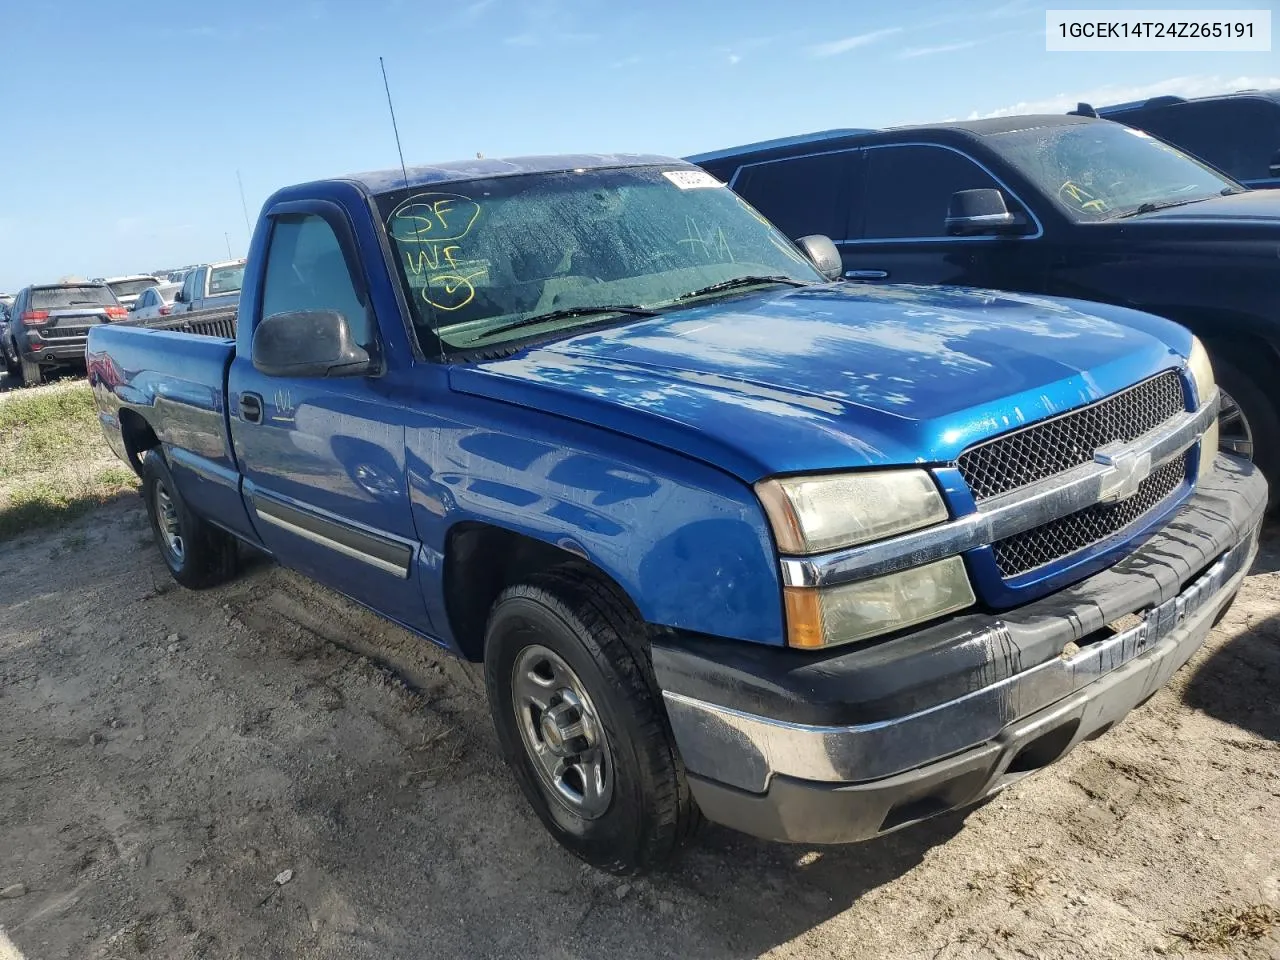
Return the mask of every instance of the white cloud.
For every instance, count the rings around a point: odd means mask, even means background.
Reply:
[[[492,6],[495,0],[476,0],[476,1],[464,7],[461,13],[463,20],[473,20],[481,16],[488,8]]]
[[[936,46],[908,48],[903,50],[899,55],[900,58],[914,58],[928,56],[970,48],[986,42],[988,38],[981,38],[972,40]]]
[[[735,65],[742,61],[742,56],[735,54],[729,54],[727,58],[729,65]]]
[[[1234,78],[1217,75],[1188,75],[1145,84],[1123,85],[1107,85],[1076,91],[1059,93],[1042,99],[1022,101],[988,111],[974,111],[967,119],[975,119],[1039,113],[1064,113],[1083,101],[1096,107],[1166,95],[1189,97],[1206,96],[1250,88],[1265,89],[1280,87],[1280,76],[1239,76]]]
[[[828,57],[838,55],[863,46],[873,43],[902,31],[902,27],[893,27],[852,36],[838,40],[809,47],[809,54],[814,57]]]

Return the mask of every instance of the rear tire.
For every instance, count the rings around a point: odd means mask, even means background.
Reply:
[[[1251,459],[1267,479],[1269,486],[1268,512],[1274,511],[1280,503],[1280,419],[1274,402],[1260,385],[1268,375],[1261,372],[1258,364],[1232,353],[1227,355],[1210,347],[1211,360],[1218,385],[1230,399],[1224,398],[1224,406],[1219,421],[1221,450]]]
[[[20,360],[20,376],[25,385],[30,386],[37,386],[41,384],[43,380],[43,374],[42,369],[39,364],[22,357]]]
[[[579,566],[566,565],[504,590],[493,607],[486,632],[485,673],[490,709],[504,757],[535,813],[558,842],[588,864],[619,875],[633,875],[653,869],[670,859],[698,826],[701,817],[691,795],[646,653],[644,625],[623,596]],[[542,697],[546,707],[536,707],[532,698]],[[566,771],[558,776],[553,768],[562,763]]]
[[[234,538],[191,513],[178,491],[166,461],[157,448],[145,451],[141,461],[142,493],[158,548],[174,579],[190,589],[202,589],[218,585],[232,579],[238,571],[238,543]]]
[[[15,380],[20,379],[22,374],[21,367],[16,358],[17,354],[15,345],[10,344],[0,347],[0,354],[3,354],[4,365],[7,376]]]

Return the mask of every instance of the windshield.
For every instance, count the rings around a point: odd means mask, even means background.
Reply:
[[[182,285],[178,283],[171,283],[156,286],[156,291],[164,303],[171,303]]]
[[[148,288],[156,285],[157,281],[153,278],[146,278],[137,280],[115,281],[107,284],[117,297],[133,296],[139,294]]]
[[[1245,188],[1174,148],[1136,130],[1114,123],[1105,122],[1033,128],[989,135],[986,142],[1057,202],[1076,221],[1101,221],[1135,213],[1149,203],[1155,207],[1195,201]]]
[[[236,265],[217,267],[211,269],[207,295],[211,296],[223,294],[238,293],[241,289],[245,267],[243,263]]]
[[[32,289],[31,309],[58,309],[76,306],[116,306],[118,301],[106,285],[85,285],[83,286],[67,286]]]
[[[687,168],[633,167],[506,177],[383,194],[378,200],[420,338],[428,341],[436,328],[446,348],[486,347],[529,335],[553,333],[602,319],[590,310],[611,306],[662,307],[705,287],[744,276],[781,277],[803,283],[824,279],[783,235],[711,175]],[[521,327],[519,321],[555,311],[580,315],[551,317],[546,324]]]

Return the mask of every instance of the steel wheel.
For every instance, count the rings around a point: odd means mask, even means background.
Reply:
[[[166,548],[179,564],[184,560],[185,550],[178,513],[174,504],[163,484],[157,482],[154,487],[155,514],[158,520],[158,526]]]
[[[1224,451],[1244,458],[1252,460],[1254,452],[1254,439],[1250,425],[1239,405],[1226,391],[1222,389],[1218,422],[1219,432],[1219,448]]]
[[[523,745],[549,792],[569,811],[585,819],[595,819],[607,812],[613,794],[614,772],[610,747],[594,706],[580,678],[559,655],[544,646],[533,644],[520,651],[512,670],[511,697]]]

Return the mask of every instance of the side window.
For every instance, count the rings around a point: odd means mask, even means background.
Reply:
[[[841,152],[767,162],[743,167],[734,185],[734,190],[768,218],[785,234],[792,239],[811,234],[823,234],[835,240],[846,240],[850,160],[851,152]]]
[[[182,289],[182,298],[184,302],[189,304],[194,299],[193,295],[194,285],[194,279],[199,270],[192,270],[185,279]]]
[[[865,173],[863,237],[870,239],[916,238],[921,239],[946,237],[944,222],[952,194],[962,189],[999,188],[999,184],[970,158],[947,148],[925,145],[904,145],[869,148],[865,150]],[[1006,191],[1004,197],[1012,213],[1024,210]]]
[[[1146,131],[1205,161],[1238,179],[1251,180],[1267,178],[1272,157],[1280,150],[1280,106],[1255,98],[1182,104],[1137,112],[1117,118],[1130,125]]]
[[[262,316],[267,317],[277,313],[313,310],[332,310],[346,315],[356,342],[368,348],[372,340],[367,313],[357,294],[336,236],[327,222],[320,215],[285,215],[276,219],[272,231],[263,285]]]

